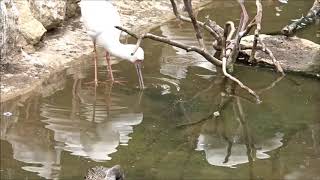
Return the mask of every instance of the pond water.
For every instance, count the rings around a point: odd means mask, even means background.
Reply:
[[[89,167],[99,165],[110,167],[120,163],[128,179],[267,179],[319,179],[320,155],[320,81],[292,75],[280,79],[278,74],[268,69],[260,69],[245,67],[240,65],[236,66],[236,76],[260,94],[263,103],[257,105],[251,96],[227,82],[217,74],[215,68],[195,54],[187,54],[183,51],[147,39],[143,44],[146,54],[143,72],[147,89],[141,93],[136,87],[138,84],[134,66],[124,61],[114,61],[115,76],[128,82],[124,85],[117,85],[113,87],[102,85],[95,88],[85,83],[93,80],[93,66],[89,64],[91,56],[85,56],[66,70],[50,78],[43,89],[28,98],[11,101],[1,105],[1,179],[83,179]],[[277,31],[290,20],[305,12],[311,7],[312,1],[290,0],[286,5],[273,1],[265,2],[264,32]],[[231,1],[216,1],[200,12],[200,17],[208,14],[219,23],[234,19],[239,13],[235,4]],[[196,44],[190,26],[169,22],[152,32],[191,44]],[[318,27],[313,26],[303,33],[298,35],[318,43],[320,39],[317,35]],[[99,68],[99,78],[104,81],[107,77],[105,64],[101,60]],[[102,50],[98,59],[104,59]],[[249,9],[254,12],[254,2]],[[215,7],[215,12],[209,9]]]

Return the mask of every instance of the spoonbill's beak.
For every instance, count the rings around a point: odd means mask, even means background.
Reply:
[[[143,90],[145,88],[143,79],[141,67],[142,67],[142,62],[144,61],[140,60],[136,60],[134,63],[136,68],[137,74],[138,76],[140,89]]]

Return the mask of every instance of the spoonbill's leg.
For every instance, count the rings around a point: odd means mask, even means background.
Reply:
[[[94,48],[93,52],[94,50],[94,63],[95,73],[95,77],[94,82],[96,86],[98,85],[97,72],[97,57],[96,44],[96,40],[93,41]]]
[[[106,59],[108,67],[107,66],[109,74],[112,82],[114,82],[114,78],[111,65],[110,59],[110,55],[108,51],[106,51]]]
[[[108,67],[107,66],[109,73],[110,77],[110,81],[113,83],[124,84],[122,83],[127,81],[115,80],[115,79],[113,75],[113,73],[112,68],[110,55],[108,51],[106,51],[106,59]]]

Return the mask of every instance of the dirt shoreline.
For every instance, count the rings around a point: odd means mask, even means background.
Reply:
[[[84,55],[89,55],[92,51],[92,43],[81,24],[79,18],[75,18],[67,21],[64,26],[48,33],[42,42],[40,50],[30,54],[23,52],[15,57],[20,60],[9,66],[6,73],[1,72],[1,85],[0,89],[1,93],[0,101],[1,103],[24,96],[28,96],[34,92],[40,92],[44,91],[48,94],[47,86],[48,82],[52,83],[54,74],[58,74],[67,68],[70,64],[75,62],[79,58]],[[162,0],[154,3],[150,1],[141,2],[132,6],[130,6],[116,2],[122,19],[123,26],[129,28],[134,32],[139,34],[151,30],[172,19],[175,18],[168,1]],[[211,1],[206,0],[195,1],[194,8],[199,9]],[[55,92],[56,88],[50,88],[51,94]],[[132,10],[132,7],[139,10]],[[60,81],[57,77],[55,81]]]

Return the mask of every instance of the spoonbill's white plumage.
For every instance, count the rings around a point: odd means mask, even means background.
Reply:
[[[133,55],[136,45],[132,44],[122,44],[120,41],[120,37],[121,31],[114,26],[121,26],[120,16],[116,8],[112,4],[109,0],[82,0],[80,3],[82,18],[81,16],[82,21],[87,29],[88,35],[92,38],[94,45],[95,77],[95,82],[97,85],[97,65],[96,61],[97,57],[96,52],[96,44],[101,45],[105,49],[106,53],[106,58],[111,81],[115,82],[113,75],[110,61],[110,57],[109,53],[114,56],[127,60],[135,64],[139,80],[140,89],[144,89],[144,85],[141,70],[141,64],[144,59],[144,53],[143,49],[139,47]]]

